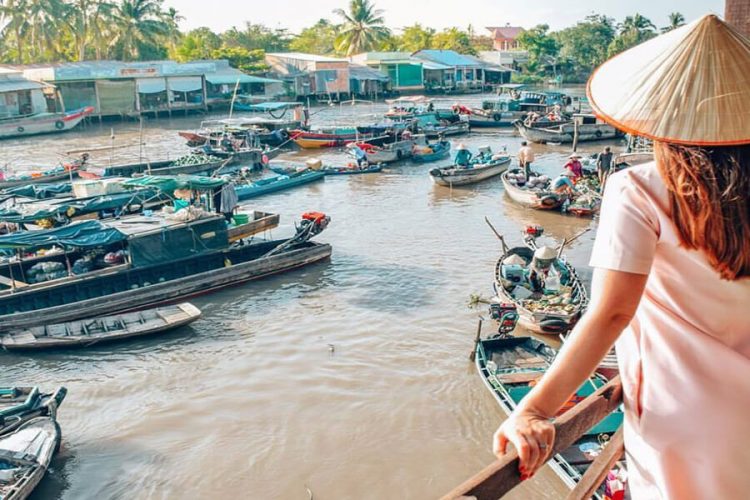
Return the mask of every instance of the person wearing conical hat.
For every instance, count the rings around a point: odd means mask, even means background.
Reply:
[[[493,449],[500,456],[511,441],[520,452],[521,478],[529,477],[548,459],[553,448],[554,428],[549,422],[589,376],[615,342],[624,400],[624,435],[630,496],[634,499],[747,499],[750,491],[750,422],[750,315],[744,312],[750,302],[750,110],[750,40],[711,14],[626,51],[601,65],[588,82],[587,95],[596,115],[619,129],[654,140],[655,162],[635,166],[609,176],[590,264],[594,267],[591,303],[548,372],[495,434]]]
[[[547,246],[543,246],[535,249],[529,269],[529,280],[532,290],[536,292],[542,292],[544,289],[544,281],[552,266],[557,257],[557,252],[552,248]]]
[[[583,175],[583,168],[582,164],[580,160],[581,156],[575,153],[569,156],[568,161],[564,164],[564,169],[572,174],[571,176],[575,184]]]
[[[456,147],[456,155],[454,161],[454,165],[458,167],[465,168],[469,167],[473,155],[468,149],[465,144],[461,143]]]

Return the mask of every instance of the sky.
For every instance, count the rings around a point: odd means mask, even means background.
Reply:
[[[657,26],[665,26],[670,12],[681,12],[689,22],[707,13],[723,14],[725,0],[513,0],[374,0],[377,7],[383,10],[388,27],[396,29],[417,23],[438,29],[455,26],[465,29],[471,24],[479,34],[485,26],[501,26],[507,24],[530,27],[540,24],[548,24],[554,31],[574,24],[592,12],[602,13],[619,20],[634,13],[640,13],[651,19]],[[183,30],[206,26],[215,31],[223,31],[233,26],[242,27],[246,22],[259,23],[275,28],[286,28],[295,33],[323,18],[335,19],[332,10],[346,7],[349,0],[208,0],[165,0],[165,6],[176,8],[185,19],[181,24]]]

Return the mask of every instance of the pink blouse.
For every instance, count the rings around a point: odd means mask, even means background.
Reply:
[[[634,499],[725,500],[750,498],[750,278],[726,282],[708,263],[702,252],[685,249],[680,246],[677,229],[670,218],[667,191],[655,165],[650,163],[615,174],[608,181],[601,212],[601,217],[590,265],[599,268],[648,275],[647,285],[634,319],[618,340],[616,346],[625,398],[625,437],[631,493]]]

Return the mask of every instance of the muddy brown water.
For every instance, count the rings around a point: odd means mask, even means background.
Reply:
[[[316,210],[330,214],[333,223],[318,239],[334,245],[331,261],[194,299],[205,315],[191,326],[157,338],[32,356],[0,354],[1,385],[67,386],[69,394],[59,413],[64,445],[33,499],[205,498],[308,499],[308,487],[316,499],[425,499],[439,496],[489,462],[492,432],[505,417],[468,360],[480,311],[466,307],[472,293],[489,297],[499,243],[482,219],[487,215],[511,243],[519,243],[524,225],[543,225],[547,237],[559,242],[597,223],[590,220],[523,209],[507,198],[498,178],[463,189],[433,186],[427,172],[437,165],[405,162],[374,175],[330,177],[318,183],[252,200],[246,205],[282,214],[282,226],[272,232],[274,237],[291,234],[293,223],[303,211]],[[124,161],[142,154],[154,160],[181,155],[188,150],[175,131],[197,127],[202,117],[147,120],[143,134],[146,147],[119,148],[139,141],[139,125],[135,122],[94,125],[64,134],[0,142],[0,161],[17,165],[41,165],[56,161],[62,152],[84,148],[100,148],[99,161]],[[313,116],[316,123],[371,121],[385,110],[384,104],[330,107]],[[561,498],[567,490],[548,468],[514,492],[510,498]],[[474,148],[485,144],[515,152],[522,140],[508,130],[478,133],[453,139]],[[536,146],[537,168],[551,175],[559,170],[570,152],[568,147]],[[594,236],[593,229],[571,245],[566,254],[586,278],[590,277],[587,261]],[[341,151],[287,153],[288,160],[320,155],[326,162],[349,162]],[[605,144],[584,144],[580,151],[595,153]]]

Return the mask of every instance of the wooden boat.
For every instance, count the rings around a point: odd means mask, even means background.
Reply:
[[[298,163],[288,162],[283,162],[286,164],[277,163],[269,166],[270,170],[280,175],[292,175],[304,171],[316,171],[324,173],[327,176],[368,174],[382,172],[383,166],[379,164],[369,165],[363,168],[358,167],[355,162],[350,162],[347,166],[339,167],[328,165],[318,169],[310,169],[307,165]]]
[[[491,111],[473,110],[471,114],[468,115],[468,121],[470,128],[488,128],[509,127],[513,126],[514,122],[520,118],[520,114],[516,112],[498,111]]]
[[[82,120],[93,112],[94,108],[90,106],[64,113],[42,113],[13,118],[0,119],[0,139],[23,136],[62,132],[70,130],[76,127]]]
[[[506,414],[510,415],[532,388],[549,368],[556,354],[554,350],[542,342],[529,337],[508,337],[481,340],[477,347],[475,365],[485,385]],[[548,464],[570,489],[574,487],[609,440],[622,424],[624,416],[621,410],[616,410],[583,434],[581,438],[568,448],[551,458]],[[606,379],[595,373],[579,388],[562,409],[561,414],[573,407],[606,383]],[[603,498],[603,492],[601,487],[594,497],[599,499]]]
[[[331,245],[315,243],[309,240],[326,227],[330,219],[321,214],[305,214],[296,234],[290,238],[239,245],[229,244],[225,218],[214,215],[188,222],[167,222],[154,217],[134,216],[106,222],[84,221],[59,228],[0,236],[0,247],[12,244],[24,248],[49,248],[54,245],[69,248],[68,253],[54,253],[36,258],[8,262],[0,271],[0,331],[64,322],[140,309],[184,300],[189,297],[286,271],[327,259],[331,254]],[[126,263],[107,265],[74,276],[65,272],[44,276],[44,280],[33,283],[21,281],[21,277],[29,277],[31,266],[43,263],[63,263],[67,260],[74,263],[92,246],[104,248],[107,253],[124,247],[129,251]]]
[[[190,154],[174,160],[168,160],[153,162],[148,162],[100,167],[90,166],[79,172],[80,177],[86,179],[97,179],[107,177],[131,177],[137,174],[160,175],[172,175],[187,174],[210,173],[228,166],[235,162],[234,158],[221,158],[199,154]]]
[[[61,441],[61,429],[53,417],[38,417],[25,423],[13,433],[0,438],[0,497],[4,500],[24,500],[30,495],[46,473],[53,456],[58,449]]]
[[[522,171],[516,168],[506,171],[501,177],[506,194],[514,201],[528,207],[541,210],[555,210],[560,208],[567,199],[567,196],[555,193],[548,186],[532,189],[525,186],[520,186],[515,182],[511,182],[510,175],[523,175]]]
[[[42,393],[38,387],[0,387],[0,435],[4,435],[14,431],[30,420],[42,416],[54,416],[67,394],[66,387],[60,387],[51,393]]]
[[[392,142],[389,142],[378,146],[363,142],[350,143],[351,147],[348,152],[354,154],[354,146],[361,149],[365,152],[367,163],[372,164],[393,163],[408,158],[412,156],[415,143],[415,139],[403,139]]]
[[[325,173],[320,171],[307,170],[284,175],[279,175],[274,177],[266,178],[247,184],[241,184],[236,187],[236,192],[239,200],[241,201],[257,197],[263,195],[289,189],[316,181],[321,180],[325,177]]]
[[[435,138],[452,136],[456,135],[465,134],[470,132],[470,126],[468,122],[457,122],[453,123],[449,123],[427,127],[421,127],[420,130],[425,136],[431,139]]]
[[[560,291],[552,294],[547,294],[532,290],[528,278],[528,272],[536,247],[534,235],[528,235],[525,239],[526,246],[507,248],[504,243],[503,252],[496,265],[494,287],[497,295],[496,302],[515,304],[521,326],[536,333],[560,335],[573,328],[588,304],[588,294],[574,267],[561,256],[554,260],[554,265],[560,276]],[[518,256],[525,263],[522,265],[512,265],[504,263],[512,256]]]
[[[451,145],[449,141],[441,141],[430,145],[431,152],[423,153],[418,150],[412,153],[412,160],[419,163],[425,163],[439,160],[448,157],[450,154]]]
[[[201,310],[189,303],[179,303],[179,304],[118,315],[101,317],[58,324],[53,324],[7,331],[0,336],[0,344],[6,350],[37,350],[76,347],[87,347],[97,344],[150,335],[166,332],[194,322],[201,316]]]
[[[240,211],[234,214],[235,225],[229,226],[227,229],[229,243],[233,243],[277,227],[280,220],[279,214],[274,214],[257,210],[249,212]],[[246,220],[247,222],[236,223],[236,222]]]
[[[383,167],[380,163],[376,165],[369,165],[363,168],[359,168],[355,165],[351,167],[326,167],[320,170],[322,172],[326,175],[353,175],[377,173],[382,171]]]
[[[290,130],[290,137],[299,147],[306,149],[311,149],[335,147],[341,147],[353,142],[366,140],[375,138],[376,134],[369,132],[362,133],[357,127],[339,127],[335,128],[312,130]]]
[[[549,143],[573,143],[577,127],[578,135],[578,142],[585,142],[612,139],[620,137],[624,134],[609,124],[598,121],[594,115],[586,115],[578,114],[573,116],[573,121],[556,126],[547,128],[541,127],[529,127],[519,120],[513,123],[523,138],[531,142],[544,144]]]
[[[477,183],[501,174],[506,171],[511,162],[511,158],[506,156],[499,158],[493,158],[490,162],[476,164],[469,168],[462,168],[453,166],[446,168],[437,168],[430,171],[429,173],[435,183],[442,186],[459,186]]]
[[[33,171],[23,174],[19,174],[12,176],[7,176],[0,180],[0,190],[27,185],[54,183],[62,181],[67,181],[77,177],[86,163],[86,158],[61,165],[57,167],[38,172]]]

